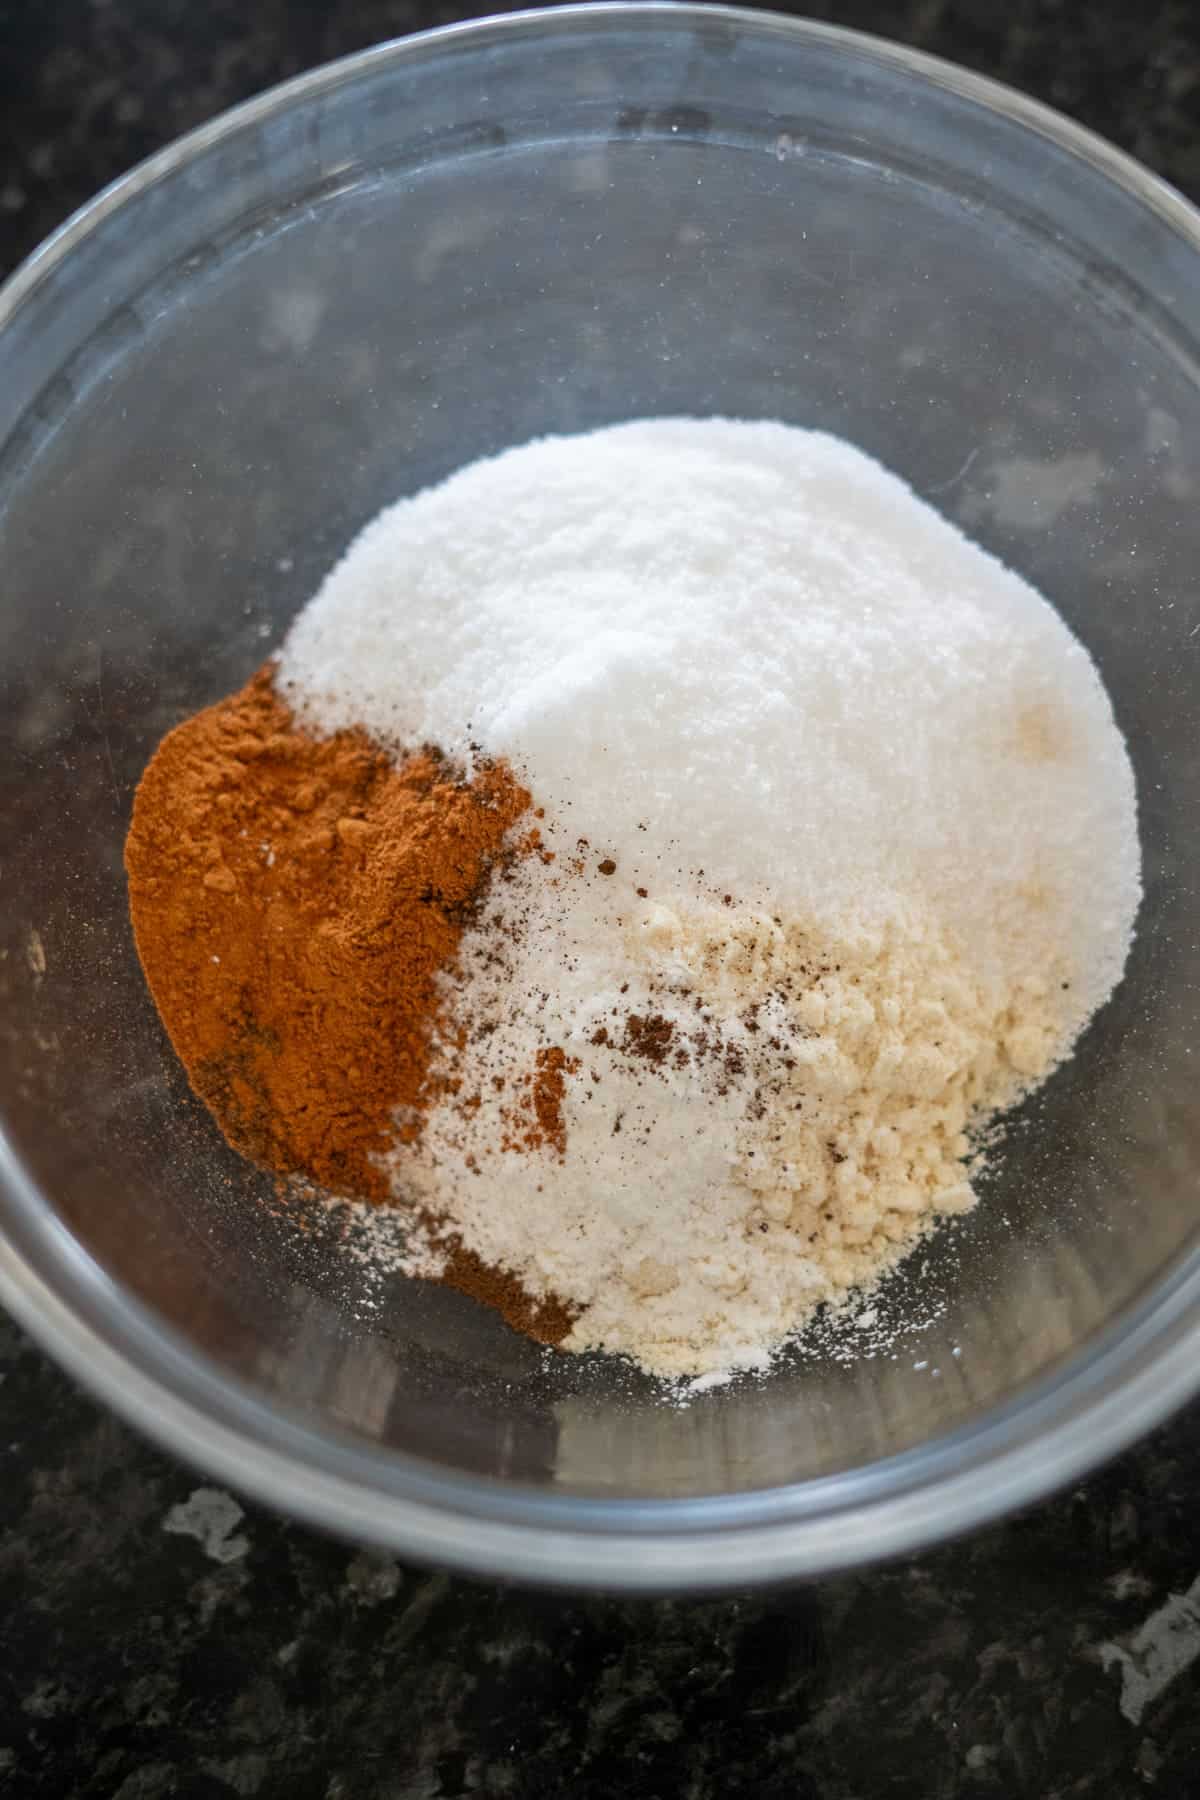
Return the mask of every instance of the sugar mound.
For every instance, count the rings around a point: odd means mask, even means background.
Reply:
[[[439,486],[389,508],[364,530],[290,631],[278,680],[302,718],[323,732],[357,724],[398,749],[427,741],[467,760],[473,744],[510,758],[546,810],[606,849],[625,870],[703,872],[711,886],[811,917],[885,912],[896,894],[929,902],[992,971],[1010,971],[1078,934],[1078,1019],[1086,1019],[1118,980],[1140,888],[1132,774],[1107,696],[1087,652],[1043,599],[862,453],[833,437],[768,423],[660,419],[530,444],[466,468]]]
[[[672,1378],[760,1366],[818,1307],[869,1287],[939,1219],[972,1205],[977,1128],[1060,1061],[1122,973],[1141,889],[1133,771],[1092,659],[1047,602],[863,454],[837,439],[780,425],[679,419],[646,421],[507,451],[389,509],[366,528],[292,627],[276,677],[302,721],[321,734],[357,724],[399,752],[430,742],[468,766],[477,755],[507,757],[536,798],[552,863],[527,860],[493,892],[445,983],[450,1030],[438,1047],[440,1092],[418,1145],[392,1157],[393,1188],[476,1254],[575,1309],[571,1347],[620,1350]],[[521,1133],[535,1071],[551,1051],[562,1074],[562,1133]],[[414,1272],[430,1273],[438,1253],[425,1238]]]

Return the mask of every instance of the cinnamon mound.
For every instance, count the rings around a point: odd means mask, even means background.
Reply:
[[[390,1197],[377,1155],[420,1130],[434,1034],[439,1022],[438,974],[453,961],[462,933],[497,861],[515,853],[505,838],[531,799],[504,764],[485,764],[469,779],[428,748],[397,765],[355,729],[320,740],[298,729],[267,664],[240,692],[182,723],[162,742],[139,784],[125,855],[136,947],[160,1015],[191,1082],[234,1148],[283,1177],[301,1173],[332,1193],[382,1201]]]

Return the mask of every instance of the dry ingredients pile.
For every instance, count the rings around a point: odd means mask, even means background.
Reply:
[[[166,739],[140,788],[127,855],[137,943],[160,1011],[196,1087],[236,1146],[277,1172],[403,1211],[408,1271],[464,1285],[544,1340],[626,1353],[665,1377],[760,1367],[818,1308],[870,1287],[941,1218],[970,1208],[979,1134],[989,1119],[1049,1073],[1121,976],[1140,893],[1133,773],[1090,657],[1042,598],[845,442],[779,425],[669,419],[513,449],[389,509],[362,533],[250,687]]]

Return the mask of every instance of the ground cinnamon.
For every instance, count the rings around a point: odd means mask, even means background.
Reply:
[[[240,692],[183,723],[162,742],[138,786],[126,851],[131,913],[139,955],[160,1014],[194,1087],[234,1148],[281,1176],[303,1175],[330,1193],[383,1202],[390,1197],[380,1153],[420,1132],[441,1001],[438,976],[450,963],[497,860],[514,854],[508,833],[530,804],[530,795],[502,764],[482,764],[469,779],[431,748],[395,763],[357,730],[318,740],[297,727],[266,666]],[[456,1252],[446,1279],[496,1306],[523,1328],[545,1338],[561,1338],[569,1323],[561,1308],[533,1304],[512,1279]]]
[[[504,1127],[499,1146],[506,1151],[533,1151],[545,1147],[561,1158],[565,1154],[567,1134],[563,1108],[566,1095],[566,1077],[579,1072],[579,1060],[568,1056],[559,1045],[538,1049],[533,1070],[526,1074],[519,1086],[516,1105],[501,1112]]]

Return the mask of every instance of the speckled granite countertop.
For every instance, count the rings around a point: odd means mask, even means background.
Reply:
[[[948,1796],[1182,1796],[1200,1793],[1200,1412],[1196,1407],[1081,1488],[965,1543],[886,1569],[776,1596],[693,1603],[574,1601],[473,1584],[349,1550],[238,1504],[150,1449],[82,1395],[9,1324],[0,1321],[0,1792],[13,1796],[303,1800],[434,1800],[469,1795],[607,1797],[627,1789],[635,1800],[942,1800]],[[257,0],[0,0],[0,273],[102,184],[181,131],[284,76],[372,41],[460,15],[437,0]],[[848,0],[805,10],[921,45],[1009,80],[1086,121],[1200,199],[1200,11],[1188,0],[1090,0]]]

